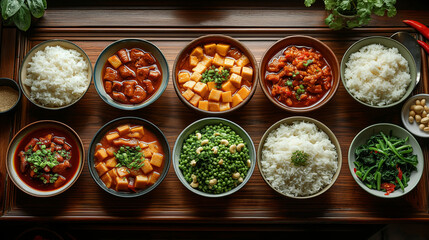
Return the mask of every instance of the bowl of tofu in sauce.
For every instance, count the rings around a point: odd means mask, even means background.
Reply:
[[[141,39],[122,39],[108,45],[100,54],[96,62],[94,69],[94,83],[98,94],[106,103],[116,108],[124,110],[137,110],[148,106],[157,100],[163,93],[168,85],[169,75],[169,70],[167,62],[161,50],[151,42]]]
[[[242,107],[248,103],[256,91],[258,74],[258,68],[256,60],[250,50],[241,42],[231,37],[224,35],[207,35],[198,38],[192,41],[182,49],[176,58],[172,72],[174,88],[178,97],[188,107],[202,113],[209,115],[220,115],[229,113]]]

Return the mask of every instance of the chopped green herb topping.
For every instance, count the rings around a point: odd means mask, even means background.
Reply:
[[[298,150],[292,153],[292,155],[291,160],[294,165],[299,166],[305,166],[307,163],[308,157],[309,159],[309,154],[304,152],[305,151]]]
[[[114,153],[114,155],[118,161],[118,163],[115,167],[120,167],[124,166],[130,169],[138,169],[144,166],[144,157],[140,147],[138,145],[137,147],[121,146],[118,151]]]
[[[210,82],[215,82],[217,88],[221,88],[221,84],[229,78],[230,74],[229,70],[228,69],[224,69],[219,71],[219,69],[212,65],[212,66],[205,71],[202,75],[202,77],[201,82],[205,83]]]

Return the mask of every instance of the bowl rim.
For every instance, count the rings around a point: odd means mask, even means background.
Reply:
[[[294,116],[290,117],[284,118],[278,121],[273,124],[266,130],[261,138],[258,148],[258,153],[257,158],[258,168],[263,179],[268,186],[279,194],[286,197],[294,199],[308,199],[316,197],[321,195],[326,192],[334,185],[338,178],[340,174],[342,166],[342,153],[341,146],[336,136],[333,131],[322,122],[310,117],[302,116]],[[328,135],[329,139],[336,149],[337,155],[337,169],[335,173],[332,177],[331,183],[327,185],[322,189],[318,192],[308,196],[294,196],[285,194],[278,190],[273,187],[266,178],[263,172],[261,163],[262,159],[262,150],[268,136],[272,131],[277,129],[281,124],[291,125],[289,124],[297,121],[300,121],[312,123],[316,125],[318,129],[324,132]]]
[[[3,77],[1,77],[0,79],[0,83],[1,81],[10,82],[14,82],[12,83],[15,87],[14,88],[18,93],[18,98],[15,103],[12,107],[5,111],[0,112],[0,114],[6,114],[12,112],[18,105],[21,100],[22,96],[22,91],[18,83],[14,80],[9,78]],[[0,85],[1,86],[9,86],[7,85]]]
[[[177,177],[184,186],[189,191],[201,196],[209,198],[218,198],[228,196],[239,191],[243,187],[245,186],[252,176],[256,165],[256,161],[257,157],[256,153],[256,149],[253,141],[249,134],[238,124],[230,120],[224,118],[218,117],[206,117],[200,119],[193,122],[183,129],[176,139],[172,153],[172,157],[173,167]],[[214,123],[205,123],[211,121],[218,121],[218,123],[222,123],[229,126],[231,125],[237,128],[248,139],[250,143],[249,149],[249,153],[251,162],[251,166],[248,171],[246,177],[243,182],[234,188],[229,191],[223,193],[217,194],[206,193],[196,189],[192,188],[183,177],[183,175],[179,167],[179,160],[175,156],[177,151],[182,151],[178,148],[178,144],[183,146],[183,142],[179,143],[179,139],[184,135],[183,141],[186,137],[185,135],[189,130],[195,126],[195,125],[202,124],[203,127],[210,124],[216,124]],[[252,160],[251,154],[255,157]]]
[[[259,68],[258,64],[254,55],[248,47],[238,40],[230,36],[222,34],[207,34],[194,39],[190,42],[185,45],[176,56],[173,66],[172,71],[172,80],[175,92],[179,99],[188,107],[198,112],[203,113],[209,116],[220,116],[228,114],[242,107],[248,103],[251,99],[256,91],[258,84],[258,76]],[[180,91],[178,86],[175,72],[179,62],[185,54],[189,52],[191,46],[211,38],[219,38],[226,39],[229,41],[234,42],[234,46],[239,48],[242,52],[247,51],[246,57],[247,56],[252,64],[254,76],[253,86],[252,87],[249,96],[245,99],[238,105],[228,110],[224,111],[215,112],[213,111],[203,110],[193,105],[186,100],[182,95]]]
[[[142,196],[150,192],[160,185],[167,175],[170,167],[171,161],[171,153],[169,144],[167,139],[165,135],[161,130],[161,129],[151,122],[145,119],[137,117],[131,116],[126,116],[114,119],[108,122],[98,129],[94,135],[91,141],[88,149],[87,160],[88,168],[91,176],[94,182],[102,189],[106,192],[114,196],[122,198],[132,198]],[[91,156],[91,150],[97,144],[96,139],[104,130],[118,122],[128,120],[141,122],[152,128],[158,132],[152,132],[159,137],[158,141],[165,141],[166,147],[164,150],[166,156],[167,156],[164,168],[162,173],[158,180],[151,186],[140,191],[134,193],[118,192],[112,189],[113,191],[109,190],[102,182],[95,169],[93,165],[93,156]]]
[[[66,124],[59,121],[53,120],[40,120],[28,124],[19,130],[14,136],[9,143],[6,153],[6,169],[9,177],[12,181],[16,187],[17,187],[22,191],[32,196],[39,197],[50,197],[58,195],[64,192],[73,186],[80,176],[83,170],[85,163],[85,149],[82,141],[80,137],[75,130]],[[77,170],[72,180],[68,183],[66,188],[65,185],[57,189],[63,188],[61,191],[53,192],[57,190],[47,191],[40,191],[36,189],[32,188],[35,191],[33,192],[28,191],[16,182],[16,181],[12,176],[11,172],[12,170],[9,162],[14,160],[9,160],[8,156],[12,150],[11,148],[19,135],[23,132],[28,129],[37,125],[42,125],[45,124],[52,124],[60,126],[60,128],[64,129],[76,138],[77,142],[76,143],[80,151],[80,156],[83,156],[80,159],[80,166]],[[47,193],[51,192],[53,193],[40,195],[39,192]]]
[[[411,128],[410,124],[404,116],[407,116],[409,112],[409,109],[406,109],[406,106],[413,101],[414,101],[420,97],[420,98],[424,98],[428,100],[426,101],[429,102],[429,94],[425,93],[419,93],[421,94],[416,94],[408,98],[404,103],[401,110],[401,119],[404,126],[410,133],[418,137],[427,138],[429,138],[429,133],[425,133],[425,132],[419,129],[417,130],[419,131],[415,131]]]
[[[340,70],[340,64],[337,57],[333,51],[328,45],[314,37],[303,35],[291,35],[278,40],[272,44],[267,48],[262,56],[261,60],[259,64],[259,82],[264,94],[268,100],[281,109],[285,110],[289,112],[300,113],[304,113],[314,111],[319,109],[326,104],[331,101],[338,89],[340,80],[340,73],[338,72],[336,79],[332,79],[333,83],[330,90],[323,98],[314,104],[306,107],[290,107],[275,100],[271,95],[266,88],[264,83],[265,75],[262,71],[263,67],[262,65],[265,59],[269,57],[271,58],[274,56],[268,56],[268,54],[272,49],[278,45],[283,46],[285,41],[293,39],[297,39],[304,38],[317,43],[324,47],[328,53],[332,56],[334,60],[333,64],[331,64],[330,64],[325,56],[324,58],[329,65],[332,70],[335,67],[331,65],[335,65],[339,72]],[[285,48],[292,45],[290,44],[282,48]],[[302,46],[298,42],[296,45]],[[316,50],[320,52],[320,49],[314,49]],[[331,96],[328,94],[332,92]]]
[[[162,51],[153,43],[149,41],[144,39],[134,38],[123,38],[125,39],[120,39],[109,44],[100,52],[94,65],[93,77],[94,81],[94,85],[97,92],[99,96],[103,101],[109,105],[118,109],[132,111],[141,109],[150,105],[159,99],[166,89],[168,85],[170,72],[168,63]],[[160,55],[162,59],[156,59],[159,63],[164,62],[166,66],[165,70],[166,74],[162,74],[162,81],[158,90],[148,99],[139,104],[135,105],[129,105],[119,104],[114,100],[108,101],[109,96],[105,96],[102,90],[97,86],[96,81],[101,81],[101,77],[96,74],[98,68],[103,68],[105,63],[100,65],[101,58],[108,50],[123,42],[136,42],[140,44],[146,44],[154,48]],[[162,83],[167,82],[164,84]]]
[[[413,65],[415,70],[416,64],[414,58],[409,50],[403,44],[396,40],[389,37],[381,36],[370,36],[361,39],[355,42],[347,49],[343,55],[340,65],[340,70],[341,80],[344,87],[347,93],[355,100],[361,104],[368,107],[380,109],[390,108],[404,102],[405,99],[407,99],[416,85],[416,78],[411,77],[411,82],[402,98],[397,101],[390,104],[381,106],[373,105],[365,102],[358,99],[350,92],[348,87],[346,87],[345,79],[344,74],[346,61],[350,58],[348,57],[355,52],[351,52],[351,49],[362,42],[370,41],[374,39],[382,39],[385,41],[389,41],[398,46],[400,46],[395,48],[401,48],[410,56],[411,62],[407,60],[410,70],[410,76],[412,71],[412,67]],[[382,45],[386,47],[383,43],[377,43]],[[361,49],[357,49],[356,53],[358,51]],[[405,58],[403,54],[399,53]],[[364,46],[370,45],[369,43]],[[409,88],[412,91],[408,91]],[[346,60],[347,54],[348,56]]]
[[[51,107],[45,106],[34,101],[29,97],[31,96],[27,96],[26,92],[23,90],[22,91],[24,95],[30,102],[39,107],[44,109],[51,110],[59,110],[67,108],[75,104],[81,100],[85,95],[88,91],[91,85],[91,83],[93,79],[93,68],[90,59],[84,50],[79,46],[73,42],[68,40],[62,39],[50,39],[42,42],[36,45],[31,49],[27,52],[19,68],[19,86],[23,89],[24,89],[24,85],[23,80],[25,79],[22,75],[22,73],[24,66],[32,52],[33,52],[46,45],[57,42],[62,42],[73,45],[76,47],[83,56],[83,58],[87,61],[89,68],[90,73],[88,77],[89,79],[88,85],[85,90],[80,97],[73,102],[69,104],[63,106],[57,107]]]
[[[368,126],[360,130],[355,136],[349,146],[348,153],[348,159],[349,171],[355,181],[363,190],[371,195],[382,198],[391,199],[401,197],[407,194],[413,190],[417,186],[421,179],[423,173],[423,169],[417,172],[418,176],[418,180],[414,186],[408,186],[406,191],[402,193],[397,196],[391,194],[387,195],[384,195],[384,192],[380,191],[375,192],[368,188],[369,187],[364,186],[362,182],[358,181],[353,169],[354,168],[353,163],[351,157],[354,153],[352,151],[352,147],[355,141],[357,141],[360,136],[365,132],[373,128],[384,126],[391,128],[395,128],[405,133],[411,139],[417,143],[417,151],[414,147],[412,150],[418,152],[424,157],[422,150],[419,143],[415,137],[409,131],[398,125],[391,123],[381,122],[383,123],[376,123]],[[424,169],[424,164],[424,159],[419,159],[419,164],[422,163]]]

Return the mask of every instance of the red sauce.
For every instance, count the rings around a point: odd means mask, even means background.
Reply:
[[[124,48],[119,50],[116,54],[110,57],[104,66],[102,74],[104,82],[104,88],[107,94],[114,100],[124,104],[140,104],[152,96],[160,87],[162,80],[162,73],[161,68],[157,60],[149,53],[137,48],[128,49]]]
[[[265,73],[265,87],[267,87],[271,94],[277,101],[290,107],[308,107],[318,102],[325,97],[331,88],[332,84],[332,72],[327,62],[319,52],[312,48],[307,47],[290,46],[282,50],[272,57],[267,66]]]
[[[58,129],[40,129],[29,134],[21,140],[14,155],[14,163],[16,171],[19,177],[29,186],[40,191],[51,191],[59,188],[63,186],[69,182],[73,177],[76,173],[79,167],[79,160],[80,152],[78,148],[77,144],[73,139],[68,133]],[[58,184],[53,183],[49,183],[45,184],[42,180],[30,176],[31,173],[29,165],[23,173],[21,170],[21,161],[20,152],[23,151],[33,138],[38,138],[36,139],[45,138],[48,134],[52,134],[54,138],[57,137],[64,140],[70,148],[69,153],[70,151],[71,158],[67,160],[70,164],[70,167],[68,167],[63,171],[59,174],[66,179]]]

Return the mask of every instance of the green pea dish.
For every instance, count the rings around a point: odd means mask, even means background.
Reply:
[[[220,118],[206,118],[195,122],[185,129],[179,136],[176,142],[174,150],[174,158],[173,163],[176,173],[183,184],[190,190],[200,195],[208,197],[217,197],[229,195],[244,186],[253,172],[255,165],[255,149],[252,141],[250,137],[243,129],[233,122]]]

